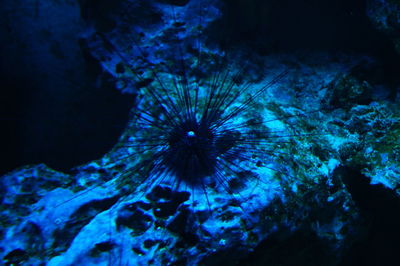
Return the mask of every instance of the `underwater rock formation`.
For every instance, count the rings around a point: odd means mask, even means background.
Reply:
[[[257,62],[247,62],[246,55],[251,49],[223,51],[206,34],[220,14],[219,1],[160,1],[87,1],[80,1],[81,15],[89,25],[80,43],[114,79],[118,91],[137,95],[125,131],[112,149],[100,158],[76,167],[68,174],[53,170],[43,164],[24,166],[3,176],[0,183],[1,205],[0,257],[8,264],[36,265],[45,262],[49,265],[155,265],[181,264],[196,265],[237,264],[246,261],[292,265],[294,261],[303,265],[337,265],[363,229],[363,210],[350,185],[357,177],[367,182],[384,184],[391,192],[399,187],[399,112],[398,107],[374,96],[374,85],[357,75],[357,66],[364,64],[364,57],[322,53],[304,56],[277,54],[266,56],[257,55]],[[151,168],[158,159],[148,150],[142,150],[148,133],[142,118],[156,118],[165,106],[159,103],[171,96],[171,102],[179,103],[179,95],[173,94],[173,83],[187,76],[201,78],[206,86],[214,76],[223,75],[226,66],[235,73],[245,69],[245,75],[227,78],[235,83],[232,93],[240,92],[232,105],[252,100],[247,110],[236,117],[234,122],[246,121],[257,147],[257,135],[266,135],[279,141],[270,141],[271,150],[264,149],[264,154],[256,153],[237,162],[239,171],[228,177],[208,183],[206,187],[191,186],[168,172],[165,179],[152,175]],[[161,90],[162,85],[168,85],[161,97],[151,97],[152,89]],[[286,75],[265,87],[282,70]],[[166,120],[150,120],[153,127]],[[200,92],[199,101],[206,99]],[[228,64],[217,64],[226,59]]]
[[[305,129],[330,127],[336,133],[308,138],[291,139],[291,145],[280,145],[280,153],[293,155],[283,157],[281,162],[291,169],[289,175],[260,166],[253,169],[261,177],[252,179],[232,195],[221,187],[208,188],[208,202],[202,190],[173,190],[167,185],[146,186],[146,180],[130,176],[128,187],[119,176],[125,170],[119,159],[122,146],[118,145],[101,159],[76,168],[74,175],[67,175],[53,171],[42,165],[25,167],[11,173],[3,178],[4,203],[10,204],[3,216],[8,221],[2,240],[3,251],[2,256],[9,261],[18,261],[29,264],[39,261],[49,261],[49,265],[71,265],[78,262],[88,264],[146,264],[150,263],[161,264],[179,262],[190,264],[202,263],[211,264],[221,261],[234,263],[248,254],[271,234],[286,235],[290,232],[302,231],[307,232],[329,243],[326,253],[341,253],[347,240],[354,234],[358,214],[340,179],[334,177],[333,173],[339,162],[335,155],[348,141],[341,127],[333,124],[329,113],[316,116],[308,115],[276,120],[263,126],[275,129],[291,127],[302,133]],[[338,65],[333,64],[330,68],[330,75],[326,64],[319,70],[314,68],[315,74],[296,79],[296,75],[312,69],[306,65],[302,65],[287,78],[288,85],[280,84],[269,89],[263,96],[256,99],[254,106],[265,115],[273,117],[287,117],[291,114],[296,114],[296,105],[319,92],[320,98],[312,96],[315,109],[325,93],[320,91],[322,76],[326,79],[326,86],[336,75]],[[24,195],[21,186],[27,187],[29,183],[37,192],[28,203],[16,201],[15,195]],[[35,188],[45,181],[39,180],[49,180],[50,184],[45,191]],[[300,94],[286,88],[294,88],[308,83]],[[26,211],[22,214],[16,212],[20,208]]]

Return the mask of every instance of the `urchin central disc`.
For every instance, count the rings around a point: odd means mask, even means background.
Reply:
[[[196,135],[194,131],[188,131],[187,133],[187,137],[191,138],[196,137]]]
[[[212,175],[215,171],[217,152],[215,142],[215,137],[213,132],[209,126],[200,124],[194,120],[188,120],[177,126],[170,133],[168,137],[168,147],[164,152],[162,158],[163,164],[169,171],[175,175],[177,179],[194,185],[202,183],[204,178]]]

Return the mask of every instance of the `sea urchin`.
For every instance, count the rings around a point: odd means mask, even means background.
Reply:
[[[249,94],[251,84],[241,82],[241,74],[233,73],[221,66],[207,79],[200,80],[195,77],[189,77],[182,59],[179,74],[163,74],[155,71],[151,72],[155,85],[149,83],[144,87],[145,95],[151,96],[136,108],[135,116],[136,123],[134,132],[121,145],[126,149],[123,156],[124,160],[137,160],[138,155],[146,154],[147,160],[142,160],[124,172],[125,175],[139,172],[143,169],[147,169],[147,175],[150,180],[150,185],[168,181],[178,189],[181,184],[188,186],[192,189],[199,188],[206,194],[206,187],[210,184],[219,184],[227,191],[232,192],[229,183],[233,178],[247,179],[242,174],[247,171],[240,163],[269,152],[265,148],[267,144],[275,143],[267,131],[254,130],[257,125],[262,125],[261,121],[255,122],[250,119],[244,119],[244,114],[252,104],[254,100],[285,76],[286,71],[277,75],[263,86],[255,89]],[[142,76],[137,75],[138,80],[145,80]]]

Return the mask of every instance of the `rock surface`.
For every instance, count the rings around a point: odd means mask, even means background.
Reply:
[[[99,159],[77,167],[69,174],[53,170],[42,164],[22,167],[2,176],[0,190],[2,194],[0,256],[7,264],[37,265],[45,261],[50,265],[162,265],[175,264],[234,265],[247,260],[285,265],[336,265],[363,230],[361,207],[346,179],[358,177],[374,184],[383,184],[389,193],[399,188],[399,107],[376,96],[376,85],[359,73],[359,66],[365,64],[366,57],[319,53],[308,57],[279,54],[258,57],[258,61],[250,63],[244,60],[246,52],[232,56],[229,66],[233,72],[245,69],[247,73],[234,81],[246,88],[237,100],[244,101],[285,69],[287,74],[256,98],[250,108],[236,119],[242,121],[257,121],[249,124],[251,129],[271,136],[271,150],[240,163],[242,177],[214,183],[204,189],[182,185],[175,188],[172,177],[160,178],[149,176],[149,171],[134,166],[148,163],[150,157],[137,146],[130,146],[131,142],[139,143],[146,132],[137,122],[137,116],[133,115],[124,132],[112,150]],[[132,108],[131,114],[141,113],[139,107],[146,106],[149,113],[157,110],[157,104],[145,88],[158,88],[163,84],[170,84],[181,76],[179,64],[190,66],[186,75],[204,79],[204,85],[229,53],[221,50],[206,36],[207,29],[220,15],[217,1],[88,1],[80,1],[82,17],[90,24],[84,38],[85,47],[114,79],[120,91],[138,95],[137,105]],[[200,48],[202,64],[196,64]]]

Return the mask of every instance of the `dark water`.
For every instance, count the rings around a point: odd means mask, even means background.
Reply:
[[[0,75],[2,95],[1,113],[2,133],[1,144],[3,156],[0,173],[4,173],[25,164],[44,163],[55,169],[67,171],[72,167],[100,157],[114,145],[125,126],[128,116],[128,112],[134,102],[134,97],[130,95],[123,95],[114,90],[114,81],[89,54],[80,40],[80,35],[85,23],[80,19],[79,6],[59,6],[37,8],[33,6],[11,1],[4,1],[0,6],[1,20]],[[62,12],[65,8],[65,12],[60,15],[55,12]]]
[[[281,52],[288,53],[300,53],[306,56],[318,52],[343,53],[358,55],[369,55],[378,62],[374,71],[378,72],[375,82],[383,83],[392,90],[391,95],[393,99],[400,82],[399,72],[400,66],[400,56],[395,50],[392,41],[382,32],[376,29],[366,14],[367,0],[340,0],[336,1],[328,0],[305,0],[301,1],[289,0],[272,0],[268,1],[258,0],[243,1],[237,0],[230,1],[226,0],[227,4],[224,10],[224,18],[218,24],[216,35],[220,36],[222,42],[228,46],[241,46],[251,47],[252,51],[256,51],[260,54],[272,54]],[[222,31],[217,30],[224,27],[229,28]]]

